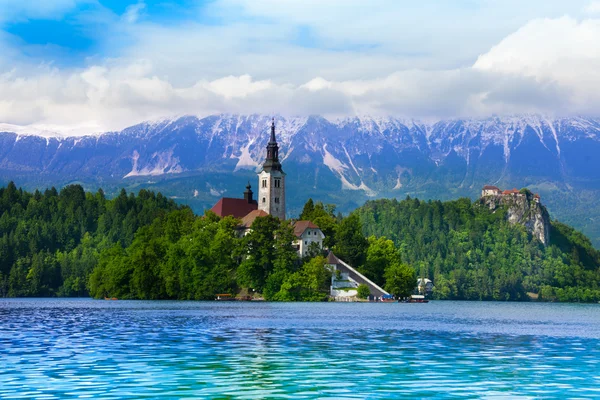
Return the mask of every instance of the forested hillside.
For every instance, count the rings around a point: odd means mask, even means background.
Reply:
[[[240,235],[239,221],[229,217],[222,219],[211,213],[200,216],[159,194],[144,190],[135,195],[123,191],[113,199],[106,199],[102,191],[87,194],[78,184],[31,194],[11,184],[0,190],[0,296],[71,296],[116,297],[122,299],[213,299],[216,293],[236,294],[247,288],[271,301],[319,301],[327,298],[331,273],[326,269],[324,253],[316,249],[305,259],[299,260],[292,245],[294,237],[289,221],[280,221],[270,216],[256,219],[248,235]],[[501,207],[494,212],[482,203],[463,199],[447,202],[433,201],[427,202],[408,198],[402,201],[392,200],[371,201],[344,218],[333,206],[307,201],[299,218],[314,221],[326,235],[325,246],[391,293],[404,297],[414,290],[417,276],[431,278],[435,286],[433,297],[440,299],[527,300],[538,297],[545,301],[600,301],[600,254],[582,234],[556,221],[551,222],[550,243],[546,247],[520,226],[506,222],[506,210]]]
[[[203,216],[195,216],[189,208],[179,206],[162,195],[143,190],[136,196],[122,191],[115,199],[107,200],[102,191],[87,193],[78,185],[67,186],[59,192],[54,189],[32,193],[20,190],[12,183],[0,190],[0,296],[20,297],[29,296],[71,296],[116,297],[122,299],[214,299],[216,293],[236,294],[243,288],[262,294],[267,300],[290,301],[321,301],[327,298],[331,274],[326,268],[324,252],[314,249],[308,257],[300,260],[292,243],[294,239],[291,223],[269,216],[256,219],[249,234],[242,236],[239,227],[240,221],[230,217],[222,219],[210,212]],[[392,244],[387,241],[367,242],[356,215],[344,219],[335,213],[335,207],[309,201],[301,217],[319,222],[327,236],[326,244],[355,265],[371,265],[366,251],[376,252],[380,243]],[[415,271],[400,262],[399,252],[392,246],[392,252],[378,262],[386,267],[394,280],[389,289],[399,294],[408,294],[415,283]],[[401,282],[397,280],[398,273],[409,279]]]
[[[527,292],[547,301],[600,301],[600,254],[585,236],[571,228],[556,221],[551,221],[550,244],[545,246],[531,236],[522,226],[509,224],[506,220],[506,210],[491,211],[481,203],[463,199],[445,202],[435,201],[424,202],[417,199],[408,198],[402,201],[387,200],[370,201],[356,211],[362,223],[365,235],[387,236],[399,247],[403,261],[415,267],[419,276],[428,277],[434,282],[436,299],[528,300]]]
[[[138,228],[150,224],[156,218],[181,207],[160,194],[141,190],[137,196],[122,191],[118,196],[111,200],[106,199],[102,191],[87,194],[80,185],[68,186],[59,191],[54,188],[41,192],[30,193],[19,189],[12,182],[5,188],[0,188],[0,296],[84,296],[88,294],[87,285],[89,275],[97,264],[100,252],[116,244],[123,246],[130,246]]]

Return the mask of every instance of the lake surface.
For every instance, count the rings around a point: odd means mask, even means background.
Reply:
[[[441,398],[600,398],[600,305],[467,302],[431,302],[427,304],[302,303],[180,302],[109,301],[82,299],[0,299],[0,398],[234,398],[247,399],[270,398],[353,398],[386,399],[436,397]]]

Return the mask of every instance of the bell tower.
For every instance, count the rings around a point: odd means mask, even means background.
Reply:
[[[275,131],[275,123],[273,118],[271,126],[271,130],[270,139],[267,146],[267,155],[262,170],[258,175],[259,179],[258,208],[282,220],[285,220],[285,178],[286,174],[284,173],[278,156],[279,148],[276,140]]]

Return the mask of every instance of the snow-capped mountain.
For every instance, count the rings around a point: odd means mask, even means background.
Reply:
[[[484,183],[514,187],[529,186],[549,197],[552,192],[581,194],[600,189],[600,120],[582,117],[553,119],[536,116],[491,118],[480,120],[452,120],[430,123],[392,118],[349,118],[332,121],[318,116],[297,118],[275,117],[283,167],[288,175],[289,201],[292,211],[311,196],[344,206],[356,205],[371,197],[416,195],[420,197],[445,199],[461,196],[476,196]],[[224,193],[229,196],[240,196],[246,181],[254,182],[254,173],[264,158],[271,117],[263,115],[216,115],[203,118],[189,116],[142,123],[120,131],[88,136],[67,137],[8,132],[0,132],[0,176],[4,181],[13,180],[26,187],[56,185],[79,181],[91,188],[95,186],[152,186],[170,195],[191,203],[200,210]],[[565,219],[571,218],[562,208],[551,211]]]

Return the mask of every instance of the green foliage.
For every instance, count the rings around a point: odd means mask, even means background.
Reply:
[[[398,298],[404,298],[409,296],[415,289],[417,282],[416,273],[414,269],[403,263],[395,263],[388,266],[385,271],[385,278],[386,282],[385,287],[386,291]]]
[[[274,297],[273,300],[280,301],[322,301],[326,300],[328,292],[328,288],[331,276],[331,272],[325,267],[326,260],[323,256],[318,256],[303,265],[299,271],[291,274],[284,280],[280,290]]]
[[[329,204],[325,205],[321,202],[314,204],[312,199],[309,199],[305,205],[299,219],[302,220],[307,220],[311,221],[319,227],[325,236],[323,244],[325,248],[333,248],[335,245],[336,232],[339,221],[335,214],[336,210],[336,206]]]
[[[334,248],[336,255],[355,268],[360,268],[364,263],[366,259],[366,254],[369,244],[362,231],[362,225],[358,214],[352,213],[346,218],[342,220],[337,229],[335,238],[336,244]]]
[[[400,253],[392,241],[384,237],[377,238],[371,235],[368,239],[368,248],[366,254],[366,261],[364,265],[359,271],[380,286],[384,284],[385,280],[384,276],[386,268],[393,264],[402,262]]]
[[[368,202],[356,212],[362,222],[365,234],[390,238],[400,250],[402,261],[417,268],[420,277],[432,279],[434,286],[434,297],[440,299],[499,300],[528,300],[528,293],[539,294],[540,300],[555,301],[600,301],[600,254],[582,234],[563,224],[553,221],[551,228],[551,244],[545,247],[525,231],[524,227],[507,223],[504,210],[494,212],[467,199],[446,202],[434,201],[425,202],[408,198],[404,201],[382,200]],[[368,272],[368,260],[363,271]],[[386,287],[390,283],[386,275]]]
[[[357,297],[361,299],[367,299],[370,295],[370,290],[367,284],[360,284],[357,288]]]
[[[98,263],[99,252],[118,242],[122,247],[130,245],[138,228],[148,225],[157,217],[180,207],[162,195],[142,189],[137,196],[122,191],[114,200],[107,200],[102,190],[87,194],[80,185],[67,186],[58,192],[55,188],[31,193],[18,189],[12,181],[4,188],[0,188],[0,281],[0,295],[17,296],[88,296],[88,282],[90,275]]]
[[[71,296],[116,297],[122,299],[213,299],[216,293],[237,294],[241,288],[254,289],[268,300],[321,301],[327,298],[331,275],[319,250],[300,260],[292,244],[295,238],[290,223],[271,217],[257,218],[247,235],[241,235],[238,219],[220,218],[209,211],[202,218],[161,195],[144,190],[135,195],[122,191],[112,200],[106,199],[103,192],[87,193],[78,185],[32,193],[25,192],[11,183],[0,191],[0,296]],[[308,201],[301,216],[318,224],[327,236],[325,245],[334,249],[336,255],[397,296],[405,297],[415,290],[417,274],[434,282],[434,298],[442,299],[528,300],[528,293],[536,293],[541,301],[600,301],[600,254],[585,236],[564,224],[552,221],[550,246],[544,247],[520,226],[509,225],[502,209],[494,212],[467,199],[445,202],[434,201],[426,202],[408,198],[404,201],[384,200],[369,202],[345,218],[335,214],[335,207]]]

